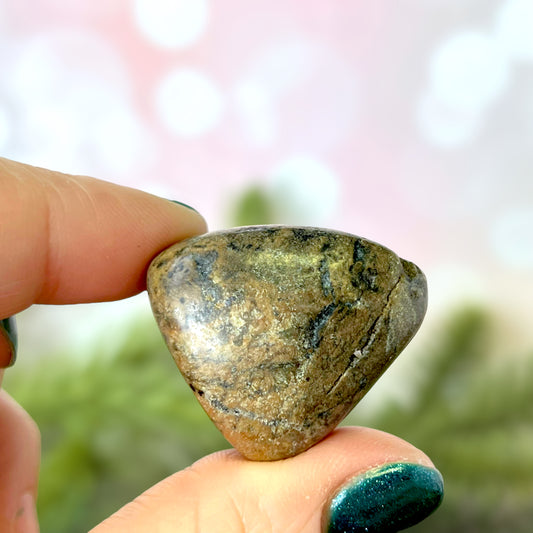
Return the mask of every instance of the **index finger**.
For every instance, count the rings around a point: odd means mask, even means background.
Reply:
[[[195,211],[141,191],[83,176],[73,176],[25,165],[0,158],[0,250],[2,257],[0,264],[0,319],[12,315],[35,303],[62,304],[114,300],[134,295],[145,288],[145,273],[150,260],[161,250],[175,242],[206,231],[205,220]]]

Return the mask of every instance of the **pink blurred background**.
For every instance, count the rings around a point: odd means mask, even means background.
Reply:
[[[260,183],[277,204],[282,222],[336,228],[376,240],[416,263],[427,273],[430,287],[429,322],[437,323],[450,307],[468,300],[491,306],[499,316],[505,345],[531,345],[533,336],[529,322],[533,286],[533,3],[528,0],[473,1],[447,0],[360,1],[130,0],[83,1],[51,0],[0,0],[0,154],[6,157],[67,172],[90,175],[142,189],[192,205],[205,215],[212,230],[227,226],[234,199],[253,183]],[[130,317],[130,310],[148,309],[145,298],[133,302],[65,311],[32,309],[21,316],[22,329],[21,351],[48,344],[93,337],[99,326],[108,328],[110,317]],[[74,319],[71,331],[53,326]]]

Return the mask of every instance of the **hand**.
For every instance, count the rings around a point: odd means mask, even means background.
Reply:
[[[342,428],[302,454],[287,460],[265,463],[247,461],[233,450],[213,454],[160,482],[93,529],[91,533],[146,532],[269,532],[372,531],[399,530],[420,521],[437,507],[442,497],[442,480],[427,457],[408,443],[388,434],[364,428]],[[85,177],[69,176],[0,159],[0,248],[3,260],[0,264],[0,318],[5,319],[35,303],[60,304],[121,299],[144,290],[146,268],[153,257],[170,244],[206,230],[205,222],[195,211],[139,191]],[[38,530],[34,503],[37,493],[39,454],[39,432],[30,417],[4,392],[0,392],[0,531],[31,533]],[[8,366],[10,355],[9,344],[0,333],[0,369]]]

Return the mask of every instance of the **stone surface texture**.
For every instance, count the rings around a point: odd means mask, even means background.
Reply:
[[[309,227],[257,226],[210,233],[181,242],[167,249],[154,259],[148,271],[148,290],[154,315],[168,346],[180,370],[202,406],[229,442],[247,458],[255,460],[275,460],[299,454],[323,438],[345,417],[407,344],[419,327],[426,309],[427,294],[425,277],[417,266],[400,258],[390,250],[371,241],[344,233]]]

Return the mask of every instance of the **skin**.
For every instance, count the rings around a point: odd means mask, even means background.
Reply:
[[[12,316],[33,304],[61,304],[106,301],[129,297],[145,289],[145,273],[150,260],[166,247],[183,239],[206,231],[205,220],[194,211],[142,192],[86,177],[67,175],[0,159],[0,250],[4,259],[0,262],[0,318]],[[394,436],[366,428],[352,427],[339,429],[304,453],[286,460],[267,463],[247,461],[233,450],[212,454],[155,485],[93,529],[91,533],[205,532],[250,532],[318,533],[322,530],[324,512],[336,491],[351,478],[379,465],[392,462],[411,462],[432,466],[428,457],[408,443]],[[27,413],[4,391],[0,391],[0,531],[32,533],[39,530],[33,502],[37,496],[40,445],[38,429]],[[7,347],[0,335],[0,369],[8,365]]]

